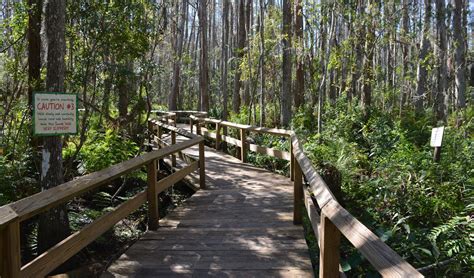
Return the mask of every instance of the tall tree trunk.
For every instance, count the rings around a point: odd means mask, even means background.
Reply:
[[[304,102],[304,49],[303,26],[303,17],[302,0],[295,0],[295,32],[297,51],[296,58],[297,62],[296,69],[296,79],[294,93],[294,105],[297,110]]]
[[[265,57],[266,53],[265,48],[265,33],[264,29],[265,25],[265,11],[264,0],[260,0],[259,4],[260,6],[260,15],[259,19],[260,19],[259,23],[260,27],[259,34],[260,32],[260,61],[259,65],[260,75],[260,97],[259,101],[260,109],[260,126],[265,126],[265,116],[266,118],[265,109],[265,74],[264,70],[265,64]]]
[[[402,7],[402,31],[401,38],[403,42],[402,45],[402,63],[403,67],[402,74],[402,85],[400,95],[400,116],[402,112],[407,98],[409,94],[408,89],[409,91],[408,81],[407,83],[408,65],[409,62],[408,57],[409,47],[407,43],[409,34],[409,26],[410,22],[409,17],[409,10],[410,6],[407,0],[403,0]]]
[[[37,91],[41,91],[41,74],[40,76],[41,68],[41,38],[40,34],[41,28],[42,0],[29,0],[28,3],[29,7],[28,20],[28,106],[31,122],[33,118],[33,92]],[[21,226],[21,247],[25,252],[24,256],[28,259],[32,254],[32,250],[31,245],[28,239],[31,235],[33,227],[25,222]],[[41,143],[40,137],[33,136],[33,129],[30,130],[30,144],[32,152],[31,155],[32,159],[31,162],[35,169],[40,169],[41,157],[39,154],[39,147]]]
[[[430,50],[430,44],[429,35],[431,23],[431,0],[424,0],[424,10],[423,31],[421,43],[421,48],[418,59],[417,72],[417,79],[416,94],[414,102],[415,104],[415,112],[419,115],[423,110],[423,105],[426,92],[427,80],[427,76],[428,72],[427,70],[426,59]]]
[[[329,86],[326,86],[327,94],[327,98],[332,106],[334,105],[336,100],[336,89],[334,67],[329,69],[328,65],[330,61],[330,57],[331,53],[335,47],[336,43],[336,24],[337,26],[336,19],[336,10],[335,12],[336,6],[334,1],[329,8],[331,12],[331,21],[329,29],[329,37],[327,50],[326,55],[325,79]]]
[[[245,35],[246,33],[244,50],[245,48],[246,50],[243,54],[247,56],[247,62],[249,69],[249,74],[247,78],[244,83],[245,87],[243,91],[242,100],[245,106],[249,107],[250,105],[250,92],[251,88],[250,87],[252,80],[252,61],[250,55],[250,51],[251,47],[247,38],[251,36],[251,14],[252,0],[246,0],[245,17]]]
[[[201,94],[200,103],[200,109],[203,111],[209,111],[209,96],[208,92],[209,88],[208,51],[207,31],[208,27],[207,20],[207,0],[200,0],[198,12],[199,11],[200,35],[201,50],[200,53],[200,65],[199,63],[200,71],[200,96]]]
[[[455,53],[455,105],[456,109],[461,109],[466,106],[465,99],[466,83],[465,70],[466,66],[465,49],[465,32],[463,28],[463,11],[465,5],[463,0],[452,0],[453,10],[454,10],[453,19],[453,30]]]
[[[65,52],[66,48],[65,39],[65,23],[66,3],[62,0],[45,0],[45,24],[47,51],[47,64],[46,87],[47,91],[52,92],[64,92],[65,66]],[[38,246],[39,252],[43,252],[66,237],[70,233],[68,215],[65,205],[54,208],[41,215],[39,223],[38,238]],[[46,190],[63,183],[62,146],[61,136],[52,136],[44,138],[43,142],[41,176],[42,189]]]
[[[351,80],[351,97],[359,99],[361,94],[360,91],[362,80],[361,82],[363,60],[364,56],[364,51],[363,49],[364,45],[365,33],[365,29],[361,24],[360,20],[355,20],[354,23],[356,27],[355,34],[356,34],[355,43],[355,48],[354,46],[356,56],[355,61],[352,66],[351,75],[352,75]],[[365,9],[364,0],[362,0],[357,2],[357,14],[363,14]]]
[[[372,0],[367,7],[369,20],[368,19],[369,25],[367,28],[365,45],[364,68],[364,75],[362,88],[361,103],[362,109],[364,114],[367,119],[369,111],[371,105],[372,91],[372,83],[374,78],[373,67],[374,52],[375,34],[375,19],[373,14],[376,9],[374,0]]]
[[[448,99],[447,94],[447,77],[448,73],[447,64],[447,39],[445,19],[446,17],[445,0],[436,0],[437,31],[437,41],[438,45],[437,49],[438,67],[438,74],[437,78],[438,82],[438,89],[435,95],[435,102],[436,120],[446,122],[447,116],[447,103]]]
[[[229,0],[223,0],[223,19],[222,42],[222,51],[221,56],[222,56],[221,60],[222,66],[221,83],[221,87],[223,98],[223,104],[222,102],[223,107],[222,118],[223,120],[227,120],[228,114],[228,62],[229,46],[228,48],[229,42],[229,34],[230,30],[229,25],[229,4],[230,6]]]
[[[292,78],[291,46],[291,38],[292,34],[291,30],[292,20],[292,9],[291,0],[283,0],[283,4],[282,8],[283,12],[283,23],[282,36],[283,34],[282,43],[283,51],[282,68],[282,72],[283,80],[282,78],[281,99],[281,115],[280,122],[282,126],[287,127],[289,126],[291,119],[291,112],[292,96],[291,92]]]
[[[41,67],[41,35],[40,37],[41,25],[42,0],[28,0],[29,9],[28,20],[28,98],[30,110],[32,113],[33,92],[41,89],[41,79],[40,75]]]
[[[186,16],[187,14],[187,1],[181,1],[181,10],[179,13],[179,5],[180,1],[177,1],[175,9],[176,15],[180,14],[180,17],[177,29],[175,33],[174,55],[173,68],[173,74],[171,90],[169,95],[168,102],[168,108],[170,111],[177,110],[178,100],[180,87],[180,83],[181,77],[180,78],[181,64],[182,52],[183,48],[184,34],[184,30],[185,24],[187,20]]]
[[[234,113],[240,113],[241,96],[240,98],[241,78],[241,71],[240,66],[241,60],[244,54],[245,40],[246,36],[245,25],[245,0],[240,0],[239,4],[238,15],[238,28],[237,43],[237,47],[235,50],[235,57],[237,58],[235,62],[236,65],[235,70],[234,82],[233,99],[233,109]]]

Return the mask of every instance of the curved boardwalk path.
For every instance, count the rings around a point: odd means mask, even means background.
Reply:
[[[206,147],[206,181],[207,189],[198,191],[184,203],[160,221],[160,228],[156,231],[149,231],[108,268],[103,277],[144,277],[169,276],[204,277],[209,276],[230,277],[312,277],[313,273],[302,226],[296,226],[292,224],[293,187],[291,181],[287,178],[250,165],[241,163],[238,159]],[[198,156],[198,147],[185,151],[192,156]]]

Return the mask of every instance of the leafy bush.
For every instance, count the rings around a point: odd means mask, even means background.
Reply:
[[[136,155],[139,149],[136,143],[122,136],[116,131],[112,129],[107,129],[104,133],[93,130],[89,132],[87,139],[79,154],[78,160],[82,162],[78,165],[83,172],[91,173],[108,167],[115,164],[125,161]],[[72,154],[75,150],[75,146],[71,144],[64,149],[64,157],[66,158]]]
[[[448,125],[445,129],[441,159],[439,163],[433,162],[433,149],[429,145],[432,118],[430,113],[421,116],[406,112],[401,119],[397,119],[376,109],[372,110],[369,118],[365,119],[357,108],[348,111],[345,105],[341,106],[338,102],[334,107],[326,107],[325,119],[322,133],[308,132],[308,113],[302,112],[297,114],[293,122],[294,129],[301,134],[300,138],[307,138],[304,148],[314,165],[323,165],[328,163],[335,166],[342,174],[342,185],[348,209],[376,233],[384,237],[388,244],[411,263],[418,267],[441,261],[452,260],[444,273],[461,273],[466,270],[471,272],[474,264],[473,241],[473,223],[474,207],[473,202],[474,166],[474,125],[472,117],[467,116],[461,126]]]

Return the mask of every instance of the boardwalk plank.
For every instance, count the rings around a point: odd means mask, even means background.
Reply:
[[[160,228],[156,231],[149,231],[123,254],[120,258],[111,265],[103,277],[154,277],[158,276],[171,277],[177,276],[182,277],[314,277],[302,227],[292,225],[292,199],[293,189],[290,179],[247,164],[242,164],[239,160],[206,147],[206,190],[198,191],[181,206],[160,221]],[[186,155],[198,157],[198,147],[185,150]],[[178,137],[176,141],[181,142],[183,138]]]

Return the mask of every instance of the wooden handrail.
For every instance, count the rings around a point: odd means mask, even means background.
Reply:
[[[197,137],[166,148],[144,154],[124,162],[120,163],[99,171],[83,176],[50,189],[38,193],[7,205],[0,207],[0,227],[4,226],[16,218],[21,221],[25,220],[71,199],[85,192],[93,189],[132,171],[149,163],[154,160],[158,159],[185,149],[197,144],[204,139]]]
[[[183,135],[188,135],[190,139],[182,142],[173,144],[165,148],[150,152],[99,171],[83,176],[71,181],[41,192],[13,203],[0,207],[0,258],[0,277],[43,277],[55,269],[112,227],[118,222],[126,217],[148,201],[149,205],[148,217],[149,221],[148,225],[149,229],[157,229],[159,220],[158,207],[158,194],[182,179],[199,168],[201,189],[205,187],[204,151],[203,138],[187,132],[181,129],[157,122],[157,126],[172,130]],[[21,267],[20,240],[20,222],[65,202],[85,192],[95,188],[141,167],[147,165],[148,185],[147,190],[143,191],[126,201],[60,242],[25,265]],[[199,145],[201,154],[198,161],[196,161],[161,180],[157,182],[157,160],[195,145]],[[149,128],[154,129],[155,123],[149,122]]]

